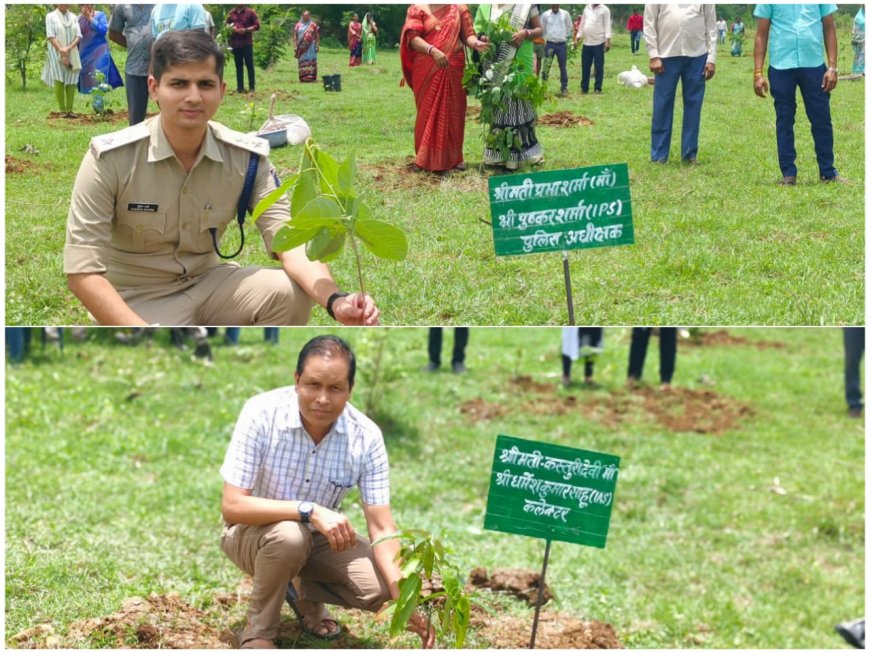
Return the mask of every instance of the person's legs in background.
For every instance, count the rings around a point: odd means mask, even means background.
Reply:
[[[783,178],[795,178],[798,172],[795,164],[796,156],[794,137],[794,126],[796,110],[796,98],[797,78],[794,70],[779,70],[769,66],[768,75],[771,96],[773,97],[776,116],[776,136],[779,164]]]
[[[661,389],[669,389],[675,369],[678,329],[675,327],[663,327],[659,329],[660,377]]]
[[[653,96],[653,111],[651,129],[651,161],[656,162],[668,162],[671,140],[676,89],[677,84],[680,78],[685,57],[670,57],[662,60],[664,68],[663,72],[656,75]]]
[[[594,58],[594,54],[592,48],[584,44],[581,51],[581,93],[588,94],[591,70]]]
[[[648,327],[636,327],[632,329],[629,357],[628,378],[629,387],[638,385],[642,377],[646,354],[652,329]]]
[[[706,62],[706,54],[698,57],[687,57],[681,76],[684,111],[683,118],[681,145],[681,160],[692,163],[697,160],[701,115],[706,84],[704,73]]]
[[[443,328],[439,327],[430,327],[428,334],[428,350],[429,362],[423,370],[433,372],[440,368],[441,360],[441,354],[443,334]]]
[[[456,327],[454,330],[454,341],[452,359],[452,369],[454,373],[460,374],[465,372],[466,368],[464,364],[465,356],[465,351],[469,338],[469,327]]]
[[[237,84],[236,85],[236,90],[239,94],[245,92],[244,83],[244,71],[243,48],[234,48],[232,49],[235,67]]]
[[[865,346],[865,327],[846,327],[843,329],[845,368],[845,394],[849,417],[861,418],[863,414],[863,396],[861,386],[861,376],[860,372]]]
[[[838,172],[834,165],[834,138],[830,106],[830,93],[823,92],[821,87],[823,78],[827,67],[823,65],[818,68],[797,68],[797,83],[801,92],[807,117],[810,123],[814,143],[820,178],[824,180],[831,180],[838,177]]]
[[[595,69],[595,80],[594,89],[596,93],[601,93],[603,87],[605,54],[604,49],[604,44],[600,44],[593,47],[593,58]]]

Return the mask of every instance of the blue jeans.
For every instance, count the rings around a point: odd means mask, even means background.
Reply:
[[[582,71],[581,84],[581,92],[588,92],[589,88],[591,68],[594,62],[595,68],[595,83],[594,87],[596,91],[601,91],[603,82],[604,72],[604,43],[594,46],[583,45],[581,55],[581,67]]]
[[[811,126],[820,177],[824,179],[832,179],[839,174],[834,166],[833,139],[833,131],[830,108],[830,94],[823,92],[821,87],[826,68],[823,64],[816,68],[798,68],[781,70],[769,67],[768,76],[776,113],[776,130],[779,164],[783,176],[797,176],[797,171],[794,138],[794,125],[796,113],[796,90],[799,86],[804,103],[806,114]]]
[[[845,327],[843,331],[844,339],[845,367],[845,392],[847,404],[850,409],[863,410],[863,398],[861,388],[861,378],[860,369],[865,347],[865,329],[861,327]]]
[[[656,161],[667,161],[669,156],[673,123],[673,116],[677,83],[682,82],[683,106],[683,118],[681,156],[683,160],[692,159],[697,157],[701,112],[705,91],[704,69],[706,64],[706,54],[695,57],[684,56],[663,58],[664,72],[656,76],[654,90],[651,138],[651,160]]]
[[[545,59],[551,59],[554,55],[557,59],[560,70],[560,75],[561,91],[567,91],[568,87],[567,56],[567,44],[564,42],[551,42],[547,41],[545,51]],[[542,79],[546,82],[548,78],[551,62],[548,62],[543,66]]]
[[[642,30],[634,30],[630,32],[631,40],[631,51],[633,55],[638,52],[640,48],[641,37],[642,35]]]

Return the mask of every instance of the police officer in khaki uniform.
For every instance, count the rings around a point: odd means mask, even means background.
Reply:
[[[252,153],[261,155],[249,207],[276,189],[266,141],[210,122],[227,91],[223,79],[224,55],[207,34],[199,30],[169,32],[153,46],[149,93],[162,109],[157,117],[121,131],[94,138],[77,174],[68,217],[64,263],[69,286],[98,323],[116,325],[285,325],[306,323],[314,301],[342,324],[378,325],[379,312],[371,297],[340,292],[326,265],[308,259],[303,248],[273,254],[283,269],[221,264],[209,229],[219,238],[235,218]],[[276,233],[290,217],[286,196],[261,215],[256,223],[269,253]]]

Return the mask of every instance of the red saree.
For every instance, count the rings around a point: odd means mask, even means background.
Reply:
[[[461,44],[474,32],[471,17],[465,5],[433,5],[434,13],[430,14],[418,5],[413,5],[408,9],[401,39],[401,58],[404,79],[414,92],[417,111],[415,130],[415,163],[422,169],[432,171],[450,171],[463,161],[463,148],[467,97],[461,83],[466,58]],[[414,51],[409,45],[414,36],[420,36],[428,43],[447,55],[450,64],[445,68],[439,68],[433,57]]]

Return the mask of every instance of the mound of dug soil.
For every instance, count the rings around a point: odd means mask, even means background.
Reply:
[[[31,170],[38,167],[38,164],[32,161],[15,157],[7,154],[5,157],[5,168],[6,174],[19,174],[26,173]]]
[[[684,343],[690,346],[752,346],[760,350],[771,349],[781,349],[785,348],[785,344],[777,341],[758,341],[750,340],[741,336],[734,335],[725,330],[718,330],[709,332],[703,331],[694,335]]]
[[[495,419],[505,414],[507,410],[503,405],[488,402],[480,398],[475,398],[464,402],[460,405],[459,409],[461,413],[469,418],[473,422]]]
[[[120,610],[110,615],[74,623],[70,626],[64,646],[74,646],[97,640],[111,642],[111,646],[122,648],[159,648],[182,649],[200,648],[217,649],[235,648],[236,638],[230,631],[220,632],[202,622],[204,613],[182,601],[176,593],[163,596],[152,595],[145,599],[138,597],[129,598],[124,601]]]
[[[593,121],[586,117],[576,115],[567,111],[560,111],[555,113],[546,115],[538,118],[537,124],[543,126],[569,127],[577,125],[589,126],[594,125]]]
[[[495,592],[506,592],[526,602],[531,606],[536,606],[538,592],[540,585],[540,573],[528,570],[518,569],[495,569],[490,576],[484,568],[476,568],[471,571],[469,578],[471,584],[476,587],[489,589]],[[543,590],[543,605],[556,597],[545,583]]]

